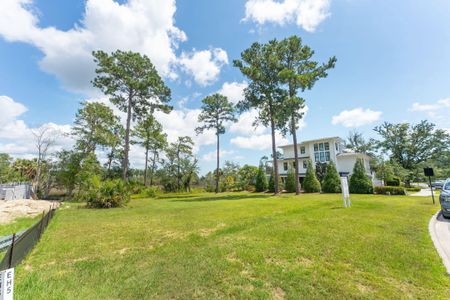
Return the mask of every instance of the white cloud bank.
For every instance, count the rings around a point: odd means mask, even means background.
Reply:
[[[40,127],[30,127],[20,118],[28,109],[22,104],[7,96],[0,96],[0,106],[2,109],[2,118],[0,118],[0,153],[8,153],[15,156],[28,158],[35,157],[36,154],[35,139],[33,132],[39,132],[45,128],[49,136],[57,137],[55,143],[48,151],[53,152],[61,149],[64,147],[69,147],[73,144],[73,140],[66,135],[70,132],[71,125],[62,125],[51,123],[42,124]]]
[[[10,42],[23,42],[33,45],[45,55],[39,63],[41,68],[45,71],[56,76],[68,90],[93,95],[90,81],[93,77],[95,68],[91,52],[95,50],[114,51],[118,49],[135,51],[149,56],[159,72],[165,77],[174,79],[178,76],[176,71],[180,62],[175,53],[179,43],[187,39],[185,33],[175,26],[174,17],[176,6],[175,0],[130,0],[122,5],[112,0],[86,0],[85,11],[81,20],[70,29],[66,31],[60,30],[54,27],[39,27],[39,16],[32,0],[0,0],[0,35]],[[193,74],[195,80],[202,84],[208,84],[216,79],[223,63],[227,62],[226,52],[221,49],[217,49],[194,52],[187,57],[182,57],[181,64],[189,73],[193,68],[201,75]],[[186,59],[192,59],[200,57],[203,64],[197,64],[194,60],[186,67]]]
[[[236,82],[224,82],[224,83],[219,91],[218,89],[218,93],[223,95],[227,97],[229,101],[233,103],[233,104],[237,104],[237,103],[245,98],[244,94],[244,90],[248,85],[249,84],[245,81],[240,82],[242,83]]]
[[[281,1],[269,0],[247,0],[245,7],[245,21],[253,21],[260,25],[267,23],[274,23],[279,25],[283,25],[289,23],[294,23],[298,26],[309,32],[314,32],[319,24],[323,22],[330,14],[329,10],[330,4],[330,0],[285,0]]]
[[[345,127],[350,128],[354,128],[370,124],[377,121],[381,118],[382,112],[378,111],[374,111],[370,109],[356,108],[351,110],[345,110],[336,115],[332,117],[332,124],[337,125],[339,124]]]

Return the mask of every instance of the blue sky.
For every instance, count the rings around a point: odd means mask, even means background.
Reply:
[[[122,1],[104,0],[73,1],[27,0],[1,0],[0,7],[0,107],[3,116],[0,122],[0,152],[7,152],[17,156],[31,157],[34,153],[30,130],[47,126],[62,131],[69,131],[80,100],[108,102],[100,93],[88,85],[94,70],[89,53],[96,48],[111,51],[118,49],[138,51],[150,56],[172,91],[174,113],[160,119],[172,140],[179,135],[192,135],[202,98],[211,93],[221,91],[237,101],[246,80],[231,63],[254,41],[265,42],[273,38],[279,39],[295,34],[316,51],[316,60],[323,61],[334,54],[338,60],[336,67],[310,91],[304,94],[308,109],[299,133],[301,140],[337,135],[345,138],[350,130],[357,130],[374,137],[373,127],[382,122],[417,122],[422,119],[428,119],[442,128],[450,128],[450,122],[447,117],[450,109],[450,2],[443,0],[428,1],[308,0],[267,0],[197,1],[137,0]],[[260,157],[270,153],[270,141],[265,128],[251,129],[252,113],[247,113],[222,136],[223,159],[244,163],[257,164]],[[214,138],[210,133],[195,139],[203,173],[214,168]],[[142,166],[143,152],[136,147],[132,151],[133,166]],[[70,147],[71,140],[61,137],[57,147]],[[278,137],[279,144],[291,141]]]

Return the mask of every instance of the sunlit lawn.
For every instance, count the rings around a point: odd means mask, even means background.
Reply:
[[[344,209],[339,195],[304,195],[297,197],[286,195],[275,197],[262,194],[231,193],[225,194],[168,195],[157,199],[135,199],[125,208],[105,210],[84,209],[72,204],[59,210],[37,247],[16,270],[16,294],[18,299],[95,299],[252,298],[301,299],[322,298],[339,299],[360,298],[447,298],[450,294],[450,281],[428,235],[428,221],[438,208],[432,205],[430,199],[422,197],[369,196],[352,195],[353,208]]]

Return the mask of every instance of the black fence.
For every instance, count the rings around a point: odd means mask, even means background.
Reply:
[[[0,263],[0,271],[17,266],[26,256],[29,253],[39,240],[55,213],[56,209],[52,207],[45,215],[44,212],[40,221],[39,221],[20,235],[13,234],[11,242],[2,261]]]

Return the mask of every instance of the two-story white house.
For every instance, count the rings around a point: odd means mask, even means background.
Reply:
[[[317,162],[334,162],[338,171],[341,176],[350,176],[357,159],[363,159],[366,171],[370,178],[373,178],[369,163],[370,159],[368,155],[361,153],[349,152],[345,150],[344,144],[344,140],[338,137],[329,137],[314,140],[304,141],[297,144],[298,149],[299,177],[300,182],[302,182],[306,174],[307,164],[308,159],[311,160],[314,167]],[[294,152],[294,146],[293,144],[278,147],[283,150],[283,157],[278,160],[278,168],[280,176],[284,182],[289,169],[295,167]]]

